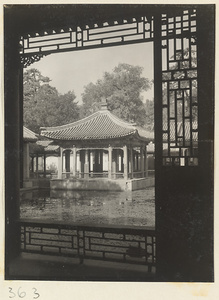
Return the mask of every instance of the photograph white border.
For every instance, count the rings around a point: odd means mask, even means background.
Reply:
[[[26,281],[4,280],[4,166],[4,80],[4,67],[3,44],[3,5],[6,4],[99,4],[109,4],[111,3],[118,4],[185,4],[217,4],[217,1],[176,1],[169,0],[167,1],[90,1],[44,1],[40,0],[36,1],[30,1],[0,0],[0,39],[1,51],[0,59],[1,71],[0,75],[1,89],[0,116],[0,167],[0,199],[1,197],[0,213],[0,296],[4,300],[10,299],[9,290],[9,286],[15,290],[22,286],[22,289],[28,291],[35,287],[40,294],[39,300],[58,300],[73,299],[82,300],[86,299],[91,300],[105,300],[112,299],[127,300],[132,299],[141,300],[146,299],[150,300],[171,299],[183,300],[194,299],[219,299],[219,291],[217,279],[218,261],[217,256],[218,250],[219,238],[217,234],[219,221],[217,217],[218,207],[217,199],[219,194],[217,185],[219,169],[218,166],[218,154],[215,150],[215,204],[214,209],[215,215],[214,219],[215,223],[215,233],[214,237],[215,249],[215,258],[214,262],[215,268],[215,283],[166,283],[130,282],[126,283],[122,282],[68,282],[46,281]],[[218,55],[218,23],[217,21],[216,32],[216,63],[215,96],[215,115],[218,116],[218,106],[217,102],[218,86],[218,63],[217,59]],[[217,138],[219,131],[219,124],[215,120],[215,149],[218,150],[218,143]],[[219,14],[216,6],[216,20],[219,20]],[[17,297],[15,299],[21,299]]]

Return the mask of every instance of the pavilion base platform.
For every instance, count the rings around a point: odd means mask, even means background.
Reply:
[[[154,177],[146,177],[148,178],[128,179],[114,179],[116,180],[105,178],[91,179],[54,179],[50,181],[50,189],[55,190],[60,190],[58,189],[65,190],[100,190],[123,191],[132,191],[154,186],[155,182],[155,181]]]
[[[27,179],[24,179],[23,182],[23,189],[34,189],[45,188],[49,188],[50,186],[50,180],[47,178],[31,178]]]

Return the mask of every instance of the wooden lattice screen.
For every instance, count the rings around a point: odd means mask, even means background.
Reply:
[[[196,10],[185,10],[180,16],[170,17],[166,14],[162,15],[161,35],[162,41],[162,121],[163,165],[168,166],[194,166],[198,165],[198,108],[197,85],[197,56],[196,33]]]

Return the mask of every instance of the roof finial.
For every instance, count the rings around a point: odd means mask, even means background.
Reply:
[[[101,110],[108,110],[107,103],[107,98],[105,99],[106,98],[102,98],[101,101]]]

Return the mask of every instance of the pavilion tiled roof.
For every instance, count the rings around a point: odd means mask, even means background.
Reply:
[[[37,145],[39,145],[43,147],[45,152],[55,152],[59,151],[59,147],[60,148],[58,145],[54,145],[50,144],[53,142],[50,140],[39,140],[41,141],[37,141]]]
[[[92,140],[111,139],[124,137],[134,135],[138,138],[147,141],[153,139],[153,134],[141,128],[135,126],[135,124],[129,123],[122,120],[117,117],[110,112],[106,109],[103,109],[97,112],[96,112],[91,115],[80,120],[69,124],[55,127],[51,127],[41,128],[41,135],[50,139],[57,140]]]
[[[61,148],[57,145],[53,145],[51,140],[39,140],[35,143],[30,145],[29,151],[30,149],[30,154],[34,155],[35,154],[40,154],[38,155],[46,154],[50,154],[55,155],[59,153],[60,149]]]
[[[26,142],[36,142],[38,139],[37,134],[35,134],[35,133],[24,126],[23,127],[23,140]]]

